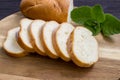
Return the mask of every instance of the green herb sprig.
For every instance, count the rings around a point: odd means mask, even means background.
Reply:
[[[76,23],[80,25],[82,25],[86,27],[87,28],[92,31],[93,35],[95,36],[101,32],[103,32],[101,33],[105,36],[109,36],[115,34],[119,34],[120,32],[120,20],[116,18],[116,17],[111,14],[108,14],[104,13],[103,9],[102,9],[101,5],[98,4],[92,7],[88,6],[83,6],[76,8],[71,11],[71,19]]]

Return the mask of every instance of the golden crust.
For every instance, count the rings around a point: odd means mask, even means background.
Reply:
[[[70,1],[71,0],[22,0],[20,6],[21,11],[23,14],[24,15],[29,18],[34,19],[42,19],[47,21],[54,20],[60,23],[65,22],[67,21],[68,11],[70,4],[69,5]]]
[[[16,53],[18,54],[14,53],[13,53],[9,51],[3,47],[6,52],[6,54],[10,56],[20,58],[18,57],[23,57],[29,54],[28,53],[27,51],[20,52],[22,53]]]
[[[59,27],[55,30],[54,31],[52,36],[52,40],[53,46],[56,52],[58,53],[59,57],[60,57],[65,61],[67,62],[70,61],[70,58],[66,57],[63,55],[65,53],[62,53],[58,45],[56,38],[57,37],[56,34],[57,30],[58,31],[60,27]]]

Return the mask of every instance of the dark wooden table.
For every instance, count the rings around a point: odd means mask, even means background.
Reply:
[[[74,0],[74,4],[75,6],[88,5],[93,6],[91,5],[97,4],[101,4],[103,7],[106,13],[111,13],[116,16],[120,19],[120,0]],[[9,15],[18,11],[19,11],[19,5],[21,0],[0,0],[0,19],[1,19]]]

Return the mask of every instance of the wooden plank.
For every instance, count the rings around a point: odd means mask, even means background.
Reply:
[[[38,79],[26,77],[13,75],[5,74],[0,73],[0,80],[19,80],[17,79],[22,80],[44,80],[42,79]]]
[[[12,28],[19,26],[19,22],[23,17],[21,13],[19,12],[9,16],[6,18],[0,21],[0,73],[3,74],[13,75],[13,76],[10,77],[14,79],[14,75],[19,76],[28,77],[37,79],[50,80],[119,80],[120,76],[120,42],[119,44],[120,39],[120,35],[115,35],[110,37],[112,38],[106,38],[106,39],[102,36],[100,35],[96,36],[97,41],[98,40],[100,48],[100,59],[93,67],[89,68],[81,68],[75,65],[72,61],[68,62],[64,62],[64,61],[60,59],[55,60],[47,57],[40,56],[36,54],[32,54],[28,56],[21,58],[15,58],[7,56],[5,51],[3,50],[2,46],[3,42],[6,37],[7,31]]]

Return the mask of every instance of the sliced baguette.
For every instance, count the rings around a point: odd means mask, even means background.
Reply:
[[[28,54],[26,51],[19,46],[16,40],[16,33],[21,29],[18,27],[13,29],[12,29],[8,31],[7,37],[3,45],[3,47],[7,53],[9,55],[15,57],[22,57]]]
[[[53,45],[55,49],[59,56],[60,57],[65,61],[70,61],[70,57],[68,52],[67,49],[67,41],[70,35],[74,29],[74,26],[70,25],[72,24],[66,23],[62,23],[58,29],[54,32],[52,37],[53,41]]]
[[[46,23],[42,29],[41,34],[41,38],[42,44],[45,50],[47,55],[51,58],[55,59],[58,58],[58,55],[55,50],[52,43],[52,35],[53,31],[59,27],[59,24],[57,22],[53,21],[50,21]]]
[[[31,42],[33,47],[37,53],[41,55],[46,56],[45,51],[42,45],[41,38],[40,39],[41,30],[45,23],[45,21],[41,20],[34,20],[30,26],[30,30]]]
[[[91,66],[98,61],[98,44],[95,38],[93,37],[91,32],[85,28],[81,27],[77,27],[72,33],[68,41],[68,48],[67,48],[69,53],[70,53],[71,58],[75,64],[81,67],[89,67]]]
[[[20,31],[18,33],[18,37],[17,35],[18,39],[17,40],[20,46],[27,51],[31,52],[35,52],[34,51],[33,47],[30,41],[30,37],[29,32],[30,25],[32,22],[32,20],[25,18],[21,20],[20,23]]]

